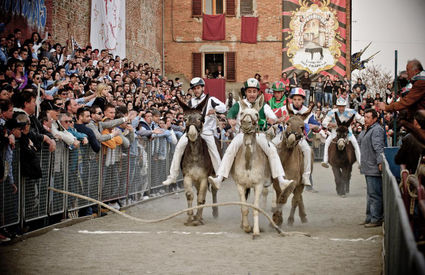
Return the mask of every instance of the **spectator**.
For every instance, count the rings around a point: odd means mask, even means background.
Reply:
[[[307,71],[305,71],[303,76],[300,80],[301,88],[304,90],[306,98],[305,99],[304,104],[305,106],[309,106],[310,100],[311,81],[309,74]]]
[[[385,143],[385,134],[384,130],[378,122],[378,113],[372,109],[367,109],[365,112],[365,125],[366,129],[359,135],[359,142],[362,158],[360,172],[365,175],[367,187],[367,197],[366,218],[363,224],[367,228],[381,226],[383,219],[383,208],[382,185],[382,176],[381,178],[383,158],[382,156]]]
[[[97,153],[100,151],[100,144],[95,135],[92,129],[88,128],[87,125],[90,121],[91,120],[89,108],[85,107],[81,107],[77,110],[76,117],[76,122],[74,126],[77,131],[83,133],[87,136],[88,141],[93,151]]]
[[[330,108],[332,108],[333,99],[332,98],[332,93],[334,86],[333,81],[331,80],[329,75],[327,75],[325,81],[323,85],[324,87],[324,95],[325,103],[329,104]]]

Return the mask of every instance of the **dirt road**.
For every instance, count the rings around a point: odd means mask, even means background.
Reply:
[[[320,167],[319,163],[315,163],[313,181],[318,193],[305,192],[304,198],[309,222],[303,225],[296,216],[294,227],[284,229],[311,233],[313,237],[281,237],[269,227],[265,217],[259,217],[264,230],[259,239],[254,240],[240,229],[240,208],[236,206],[220,208],[219,218],[213,219],[211,209],[204,209],[205,226],[187,227],[183,225],[187,215],[182,215],[168,221],[157,224],[139,224],[114,214],[80,223],[66,228],[56,229],[44,235],[11,245],[0,247],[0,274],[380,274],[382,267],[381,255],[382,239],[382,228],[366,229],[358,224],[364,219],[366,191],[364,177],[359,174],[356,166],[352,179],[351,192],[347,198],[337,197],[331,170]],[[184,192],[151,201],[128,209],[126,213],[140,218],[153,219],[162,217],[186,207]],[[239,201],[234,183],[227,181],[219,192],[219,201]],[[273,194],[270,191],[267,210],[269,213]],[[285,205],[284,219],[287,219],[289,206]],[[207,203],[212,201],[209,193]]]

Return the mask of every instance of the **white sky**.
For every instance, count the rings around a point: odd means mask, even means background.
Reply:
[[[380,50],[381,52],[373,58],[373,62],[382,66],[382,68],[393,74],[395,66],[394,55],[394,51],[398,49],[398,71],[404,70],[408,60],[416,58],[425,66],[425,0],[352,0],[352,54],[363,49],[369,42],[373,42],[363,55],[362,60]]]

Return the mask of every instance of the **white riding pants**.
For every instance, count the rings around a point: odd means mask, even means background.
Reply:
[[[185,133],[180,139],[176,146],[170,168],[170,174],[168,177],[175,180],[179,176],[180,166],[181,160],[188,142],[188,139]],[[208,135],[200,134],[201,138],[206,142],[214,170],[217,173],[219,167],[221,162],[220,155],[217,149],[214,137],[214,135]]]
[[[273,143],[268,141],[264,133],[257,133],[256,136],[256,141],[268,158],[272,176],[274,179],[280,176],[285,177],[285,173],[282,167],[276,148]],[[219,168],[217,174],[219,176],[226,178],[228,178],[231,169],[236,155],[240,148],[243,144],[243,140],[244,134],[239,132],[234,138],[226,150]]]
[[[349,142],[350,140],[355,150],[356,161],[357,159],[358,164],[360,164],[361,156],[360,149],[357,141],[354,135],[349,135],[348,138]],[[328,163],[328,149],[332,140],[338,135],[332,131],[331,133],[326,140],[324,150],[324,155],[323,162]]]
[[[305,138],[302,138],[299,143],[299,145],[303,154],[304,158],[304,171],[303,176],[307,178],[309,178],[311,173],[311,148]]]

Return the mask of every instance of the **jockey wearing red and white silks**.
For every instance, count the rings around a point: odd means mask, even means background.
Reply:
[[[214,97],[209,97],[205,112],[205,119],[203,124],[201,136],[206,143],[213,167],[216,173],[220,165],[221,159],[215,143],[214,132],[217,127],[215,112],[220,113],[226,112],[226,106],[218,99]],[[185,133],[180,139],[176,146],[170,168],[170,173],[166,180],[163,183],[163,185],[168,185],[172,183],[175,183],[180,171],[180,166],[181,160],[188,142],[188,139]],[[203,92],[205,83],[201,78],[198,77],[191,80],[190,86],[193,90],[195,95],[191,100],[189,104],[190,108],[195,108],[204,100],[206,96]]]
[[[364,125],[364,117],[362,116],[356,111],[352,109],[346,108],[347,103],[344,98],[341,97],[337,99],[336,105],[339,108],[330,110],[322,122],[322,126],[328,128],[332,128],[331,133],[326,140],[324,150],[324,156],[323,161],[321,164],[322,166],[327,168],[329,167],[328,158],[328,149],[332,141],[337,135],[336,130],[336,126],[335,113],[338,113],[338,116],[341,122],[347,121],[354,115],[355,120],[360,123]],[[360,149],[357,141],[354,135],[353,136],[351,125],[349,128],[348,139],[354,147],[356,159],[359,165],[361,158]],[[329,127],[332,123],[334,127]]]
[[[281,164],[280,159],[274,144],[268,141],[264,133],[258,133],[256,136],[256,141],[268,158],[272,177],[277,178],[284,190],[293,181],[285,179],[285,173]],[[224,178],[227,178],[233,165],[234,160],[240,148],[243,144],[244,133],[240,133],[235,136],[224,154],[222,161],[215,178],[211,177],[208,178],[209,183],[219,190],[220,185]],[[260,86],[258,80],[251,78],[245,82],[245,92],[248,98],[243,100],[250,108],[258,95]],[[269,105],[264,105],[264,113],[266,117],[276,121],[277,118]],[[239,107],[239,102],[231,108],[233,109]],[[236,117],[239,118],[240,108]],[[238,118],[237,122],[239,122]]]
[[[302,178],[303,184],[307,186],[311,186],[310,178],[311,172],[311,149],[305,137],[304,137],[298,142],[304,157],[304,172]],[[296,113],[301,115],[306,113],[309,109],[303,105],[305,99],[305,95],[304,91],[300,88],[293,88],[289,96],[293,101],[290,105],[295,115]],[[282,114],[287,115],[288,113],[286,106],[282,106]],[[280,141],[280,136],[278,136],[272,141],[277,145]],[[307,124],[312,114],[310,114],[303,122]]]

